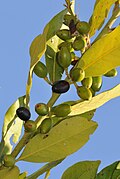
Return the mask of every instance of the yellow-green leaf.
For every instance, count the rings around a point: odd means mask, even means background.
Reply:
[[[117,169],[117,167],[120,163],[120,161],[116,161],[118,162],[115,162],[112,164],[108,166],[103,169],[97,174],[96,179],[109,179],[107,178],[114,179],[120,179],[120,169]]]
[[[102,75],[108,71],[118,66],[120,66],[120,27],[119,25],[116,29],[109,34],[103,37],[94,43],[84,54],[80,60],[77,66],[84,69],[86,74],[86,77],[91,76],[97,76]]]
[[[26,101],[27,105],[29,103],[30,93],[32,85],[32,75],[34,67],[38,62],[44,54],[46,50],[47,41],[52,37],[54,36],[57,30],[61,28],[63,18],[67,11],[67,9],[64,10],[59,13],[54,17],[50,21],[45,27],[42,34],[38,35],[32,42],[30,48],[30,58],[31,56],[30,68],[28,76],[28,79],[26,87]]]
[[[90,30],[90,36],[93,36],[95,33],[97,29],[98,31],[103,23],[104,23],[105,19],[106,18],[107,18],[108,13],[111,7],[117,0],[96,0],[96,1],[92,15],[91,19],[90,20],[91,25]]]
[[[99,108],[101,106],[107,102],[112,99],[120,96],[120,84],[110,90],[103,92],[102,93],[97,95],[94,97],[89,101],[87,100],[79,103],[73,106],[71,106],[72,113],[71,111],[70,115],[72,115],[81,114],[91,110]]]
[[[3,179],[18,179],[19,177],[19,168],[16,166],[12,167],[14,168],[6,168],[0,169],[0,178]]]
[[[74,179],[94,179],[96,176],[97,170],[100,164],[100,161],[81,161],[83,162],[79,162],[73,165],[66,170],[63,174],[61,178],[62,179],[71,179],[69,178]]]
[[[24,172],[20,174],[18,179],[25,179],[27,175],[27,172]]]
[[[25,106],[25,96],[21,96],[23,97],[19,97],[9,108],[6,113],[4,118],[4,122],[3,126],[2,133],[4,144],[1,149],[2,151],[5,147],[9,148],[9,153],[12,149],[12,146],[10,142],[10,138],[13,136],[12,140],[15,144],[18,141],[21,134],[22,127],[23,123],[23,121],[19,119],[16,115],[16,110],[21,106]]]
[[[76,117],[70,117],[67,119],[63,121],[58,125],[55,126],[50,132],[46,138],[44,135],[39,134],[37,135],[33,138],[30,141],[26,146],[24,150],[19,159],[20,160],[22,160],[30,162],[49,162],[61,159],[73,153],[79,149],[89,140],[89,136],[94,132],[97,127],[97,123],[93,121],[88,121],[86,118],[78,116]]]

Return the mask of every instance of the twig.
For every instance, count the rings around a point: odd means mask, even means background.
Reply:
[[[52,168],[56,166],[61,163],[64,159],[59,159],[61,160],[54,161],[49,163],[45,165],[41,168],[32,174],[25,178],[28,179],[37,179],[37,177],[38,177],[47,171],[48,171]]]

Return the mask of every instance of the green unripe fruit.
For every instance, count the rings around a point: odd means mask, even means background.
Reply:
[[[75,53],[73,52],[71,52],[71,59],[74,60],[75,58]]]
[[[45,118],[42,122],[40,126],[40,132],[41,134],[45,134],[49,132],[52,127],[52,120],[49,118]]]
[[[79,21],[76,26],[77,31],[81,34],[88,34],[89,30],[90,30],[90,26],[89,23],[88,23],[84,21]]]
[[[83,80],[85,76],[85,71],[83,69],[79,68],[73,68],[70,72],[70,76],[73,81],[78,82]]]
[[[45,65],[41,62],[39,61],[35,66],[33,70],[33,71],[37,76],[41,78],[45,78],[47,75],[47,69]]]
[[[63,68],[67,68],[71,63],[71,54],[67,47],[62,47],[60,51],[59,52],[58,57],[58,61],[59,65],[63,67]]]
[[[62,47],[67,47],[70,52],[73,50],[72,47],[72,43],[70,42],[65,42],[67,41],[63,42],[60,44],[59,44],[58,48],[60,51]]]
[[[71,39],[72,37],[69,30],[67,29],[60,29],[62,30],[58,30],[56,33],[57,36],[61,39],[65,41]]]
[[[95,92],[100,90],[102,85],[102,76],[95,76],[97,77],[92,77],[93,80],[91,88],[95,91]]]
[[[87,88],[83,86],[78,86],[77,91],[78,96],[82,99],[85,100],[91,100],[92,96],[92,95],[91,91]]]
[[[72,19],[73,21],[74,19],[75,24],[77,20],[76,17],[68,14],[65,14],[64,17],[64,24],[68,26],[69,26],[69,25]]]
[[[92,86],[92,77],[87,77],[89,78],[84,78],[81,82],[84,87],[89,88]]]
[[[68,115],[71,111],[71,109],[70,105],[66,104],[61,104],[57,106],[56,106],[53,111],[54,114],[58,117],[64,117]]]
[[[35,105],[35,110],[38,115],[43,116],[48,114],[48,108],[46,104],[42,103],[39,103]]]
[[[73,43],[72,46],[74,49],[74,50],[79,51],[79,50],[83,50],[86,44],[86,42],[84,38],[80,37],[78,38],[76,38]]]
[[[91,91],[92,95],[93,98],[95,95],[95,91],[91,88],[88,89]]]
[[[25,122],[24,127],[27,132],[35,132],[35,131],[37,127],[36,122],[31,120],[27,120],[29,121]]]
[[[15,164],[15,158],[11,155],[5,155],[4,158],[4,165],[7,167],[13,167]]]
[[[117,70],[115,69],[113,69],[104,74],[104,76],[109,77],[113,77],[117,76]]]

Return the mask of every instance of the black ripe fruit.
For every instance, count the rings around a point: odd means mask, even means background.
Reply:
[[[21,119],[21,120],[26,121],[30,119],[31,115],[30,111],[26,108],[24,107],[19,107],[16,111],[17,116]]]
[[[70,86],[68,82],[64,80],[61,80],[54,82],[52,86],[52,91],[55,93],[62,94],[60,93],[65,93],[69,90]]]

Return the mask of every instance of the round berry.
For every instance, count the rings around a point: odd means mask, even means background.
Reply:
[[[15,164],[15,158],[11,155],[5,155],[4,158],[4,165],[7,167],[13,167]]]
[[[30,111],[26,108],[24,107],[19,107],[16,111],[17,116],[21,119],[21,120],[26,121],[30,119],[31,115]]]
[[[43,116],[48,114],[48,108],[46,104],[42,103],[39,103],[35,105],[35,110],[37,114]]]
[[[65,93],[69,90],[70,86],[70,85],[67,81],[63,80],[59,80],[59,81],[54,82],[52,86],[52,91],[55,93],[62,94],[60,93]]]
[[[29,121],[25,122],[24,127],[27,132],[34,132],[36,130],[37,126],[35,122],[36,121],[28,120]]]

